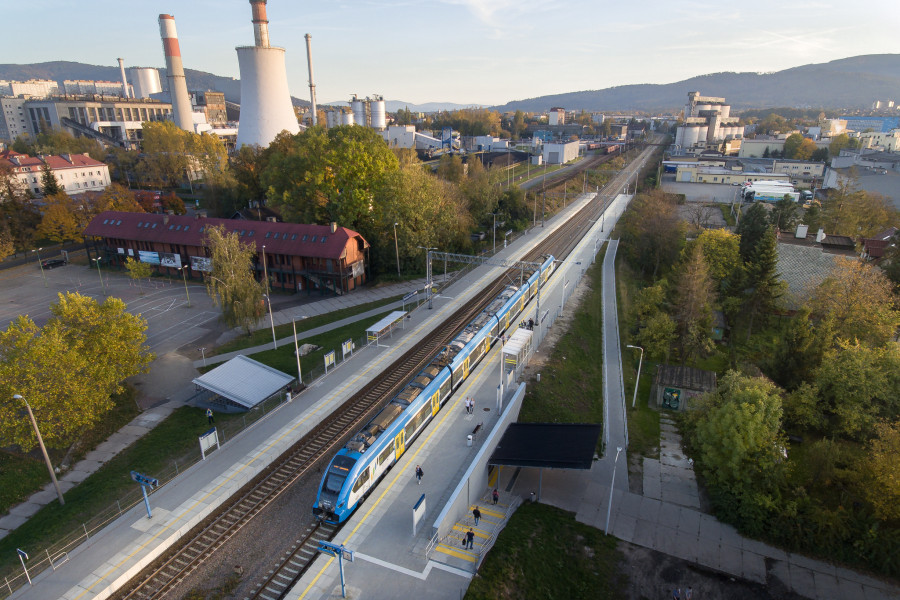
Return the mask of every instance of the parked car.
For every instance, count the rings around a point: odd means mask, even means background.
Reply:
[[[45,269],[50,269],[61,266],[65,266],[67,263],[67,261],[61,258],[57,258],[55,259],[49,259],[42,261],[41,266]]]

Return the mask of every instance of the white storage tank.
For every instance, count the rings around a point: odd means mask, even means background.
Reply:
[[[340,112],[334,109],[326,111],[326,128],[330,129],[340,125]]]
[[[366,126],[367,122],[366,115],[366,103],[364,100],[360,99],[355,94],[351,97],[350,104],[354,118],[355,124]]]
[[[340,125],[354,125],[355,121],[354,120],[354,113],[347,111],[341,111],[340,116]]]
[[[382,96],[376,95],[370,102],[371,126],[373,129],[382,130],[386,128],[386,121],[385,102]]]
[[[162,92],[161,82],[158,69],[154,68],[132,68],[130,78],[134,93],[136,98],[149,98],[154,94]]]
[[[700,139],[704,139],[705,141],[707,127],[703,126],[689,125],[684,127],[684,132],[682,142],[682,148],[688,148],[697,144]]]

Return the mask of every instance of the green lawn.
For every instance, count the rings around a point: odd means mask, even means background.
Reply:
[[[299,320],[296,323],[298,333],[366,312],[373,309],[401,300],[402,296],[394,297],[334,311],[328,313]],[[250,336],[242,335],[237,338],[214,349],[214,354],[207,354],[211,356],[226,353],[271,342],[272,336],[270,328],[264,328],[253,332]],[[275,328],[277,338],[281,339],[293,335],[293,327],[290,323]],[[303,343],[311,343],[306,339]]]
[[[592,600],[615,599],[624,597],[627,581],[616,567],[623,557],[616,547],[617,539],[605,535],[598,529],[577,522],[573,514],[551,506],[537,503],[525,503],[515,512],[499,536],[496,544],[486,558],[478,574],[472,581],[465,595],[465,600],[513,600],[544,599]]]
[[[519,418],[520,422],[587,423],[603,423],[602,338],[602,310],[600,284],[603,252],[586,273],[586,281],[593,289],[585,294],[581,304],[574,315],[567,331],[557,342],[547,363],[540,369],[541,381],[530,380]]]
[[[718,204],[719,207],[724,220],[728,226],[735,226],[736,222],[735,217],[731,214],[730,205],[724,204]]]

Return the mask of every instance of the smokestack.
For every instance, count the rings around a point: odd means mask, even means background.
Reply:
[[[129,98],[128,86],[124,64],[124,60],[121,58],[117,59],[120,69],[123,88],[123,98]]]
[[[268,21],[266,13],[266,6],[267,0],[249,0],[252,7],[252,21],[254,29],[255,46],[267,48],[271,45],[269,43],[268,26]]]
[[[313,65],[311,55],[311,35],[307,33],[305,37],[306,42],[308,59],[309,81],[311,108],[311,122],[314,127],[317,123],[317,108],[313,70]]]
[[[187,89],[182,59],[175,24],[174,17],[167,14],[161,14],[158,18],[166,62],[168,84],[173,112],[174,122],[178,127],[188,131],[193,131],[193,127],[190,101]]]

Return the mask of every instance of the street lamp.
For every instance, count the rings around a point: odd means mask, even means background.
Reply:
[[[638,388],[644,350],[642,347],[638,346],[630,345],[626,345],[627,348],[638,349],[641,351],[639,362],[639,366],[637,374],[636,382],[635,382],[633,399],[632,408],[636,407],[635,406],[636,398]]]
[[[432,310],[432,296],[431,289],[432,285],[430,252],[438,249],[435,247],[425,247],[417,246],[418,249],[422,249],[426,251],[426,296],[428,300],[428,308]]]
[[[264,294],[264,296],[267,300],[270,318],[271,327],[273,338],[273,348],[277,349],[277,344],[275,332],[274,322],[272,310],[271,306],[271,302],[269,294]]]
[[[262,255],[264,271],[264,276],[265,284],[264,282],[265,290],[265,294],[269,294],[269,289],[267,271],[267,263],[265,250],[266,246],[262,244]]]
[[[60,504],[61,505],[65,504],[62,492],[59,485],[45,446],[36,421],[29,403],[20,394],[14,394],[13,399],[22,401],[25,405],[32,424],[44,458],[49,471],[52,482],[56,490]]]
[[[496,251],[496,219],[497,213],[490,213],[493,217],[493,252],[495,255]]]
[[[104,294],[108,295],[105,287],[100,268],[101,257],[98,257],[91,260],[96,263],[98,271],[98,276],[100,280],[101,284],[101,289]]]
[[[37,255],[42,277],[45,287],[49,287],[48,286],[41,258],[39,251],[43,249],[43,247],[33,250]]]
[[[397,267],[398,277],[402,276],[401,275],[399,257],[399,250],[397,234],[397,228],[398,224],[399,223],[395,222],[393,227],[394,227],[395,248]]]
[[[186,270],[188,267],[188,265],[181,265],[183,266],[176,269],[182,272],[185,289],[187,301],[187,306],[191,308],[191,305],[188,288],[186,280]]]
[[[614,462],[614,467],[610,487],[610,493],[609,497],[608,508],[605,531],[605,535],[609,535],[609,524],[611,511],[612,501],[614,486],[615,474],[617,466],[617,462],[620,452],[622,451],[622,447],[617,447],[617,451],[616,456]]]

